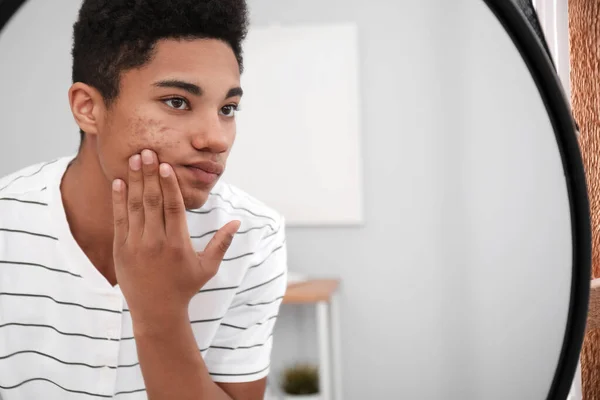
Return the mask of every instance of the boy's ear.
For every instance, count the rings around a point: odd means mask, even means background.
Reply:
[[[80,129],[88,134],[94,135],[98,134],[98,123],[105,111],[104,101],[100,93],[94,88],[86,84],[79,82],[75,82],[70,88],[68,94],[70,107],[75,120]]]

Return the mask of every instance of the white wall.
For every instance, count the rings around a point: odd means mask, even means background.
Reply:
[[[550,127],[530,81],[522,82],[522,94],[507,98],[503,88],[522,81],[523,64],[510,62],[516,50],[496,44],[492,34],[485,48],[487,20],[479,18],[477,1],[442,1],[278,0],[250,0],[253,22],[258,25],[323,23],[355,21],[359,29],[365,203],[365,227],[353,229],[289,228],[288,233],[290,267],[315,276],[338,276],[342,278],[341,304],[344,399],[544,399],[558,355],[563,332],[570,274],[569,224],[564,183]],[[317,360],[312,311],[307,307],[286,306],[277,328],[274,363],[277,369],[297,359]],[[526,255],[536,245],[542,253]],[[501,73],[503,61],[511,72]],[[522,257],[531,257],[528,263],[521,264]],[[489,89],[490,97],[479,95]]]
[[[58,8],[54,2],[41,0],[30,0],[18,12],[19,16],[27,16],[10,20],[8,25],[0,34],[0,114],[0,176],[33,163],[76,152],[79,144],[79,133],[69,108],[68,92],[71,82],[71,64],[70,55],[72,40],[72,25],[75,21],[81,0],[61,0],[64,7]]]
[[[537,14],[556,68],[557,72],[562,84],[566,97],[570,100],[571,93],[570,86],[570,61],[568,17],[568,0],[533,0],[532,2]]]

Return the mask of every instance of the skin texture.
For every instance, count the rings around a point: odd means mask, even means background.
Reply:
[[[86,136],[78,155],[63,177],[61,191],[70,227],[75,239],[96,267],[113,286],[118,282],[130,307],[140,363],[150,399],[263,399],[266,379],[254,382],[233,384],[215,384],[208,373],[193,336],[187,313],[190,298],[215,274],[239,224],[232,221],[216,233],[204,252],[196,254],[192,247],[185,221],[185,210],[203,206],[216,181],[209,184],[197,180],[186,165],[210,160],[224,168],[235,137],[234,109],[240,101],[240,72],[234,53],[226,43],[212,39],[164,40],[158,42],[151,61],[142,67],[122,73],[118,98],[107,106],[95,88],[77,82],[69,89],[69,99],[74,118]],[[165,87],[155,83],[174,80],[182,81],[198,86],[201,92],[194,94],[179,87]],[[170,171],[168,177],[159,178],[159,164],[165,164],[162,171]],[[150,162],[142,164],[142,155]]]

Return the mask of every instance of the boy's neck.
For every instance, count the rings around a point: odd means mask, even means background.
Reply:
[[[116,282],[112,252],[112,247],[114,234],[113,227],[111,184],[104,174],[94,149],[93,138],[86,138],[80,149],[79,153],[67,168],[60,185],[60,189],[68,224],[75,240],[100,273],[114,286]]]

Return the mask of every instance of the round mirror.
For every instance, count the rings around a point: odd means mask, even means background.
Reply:
[[[291,396],[289,380],[302,379],[303,370],[292,368],[298,362],[317,365],[320,399],[565,399],[570,390],[582,344],[589,296],[591,239],[589,209],[584,172],[571,113],[545,45],[516,3],[507,0],[343,1],[249,0],[250,26],[244,45],[243,98],[237,121],[237,135],[222,180],[259,209],[265,204],[285,218],[287,278],[286,293],[275,300],[277,317],[263,357],[270,358],[267,395]],[[16,198],[9,189],[15,180],[25,181],[58,157],[77,154],[80,138],[67,95],[71,82],[71,45],[81,0],[54,2],[0,0],[0,177],[0,198]],[[118,382],[85,389],[73,380],[88,361],[18,353],[38,347],[27,325],[42,325],[47,321],[9,294],[20,290],[46,296],[43,283],[17,284],[16,260],[7,259],[19,219],[3,220],[6,212],[0,212],[0,399],[31,398],[42,392],[47,399],[66,398],[74,393],[142,400],[147,394],[132,383],[142,377],[114,367]],[[235,196],[228,204],[257,225],[270,222]],[[249,316],[270,299],[246,299]],[[226,356],[211,349],[202,354],[209,363]],[[49,376],[34,363],[60,371]],[[216,373],[212,378],[235,373],[235,367]],[[224,326],[215,321],[216,336]],[[211,333],[206,346],[216,346]],[[72,289],[66,284],[57,296]]]

